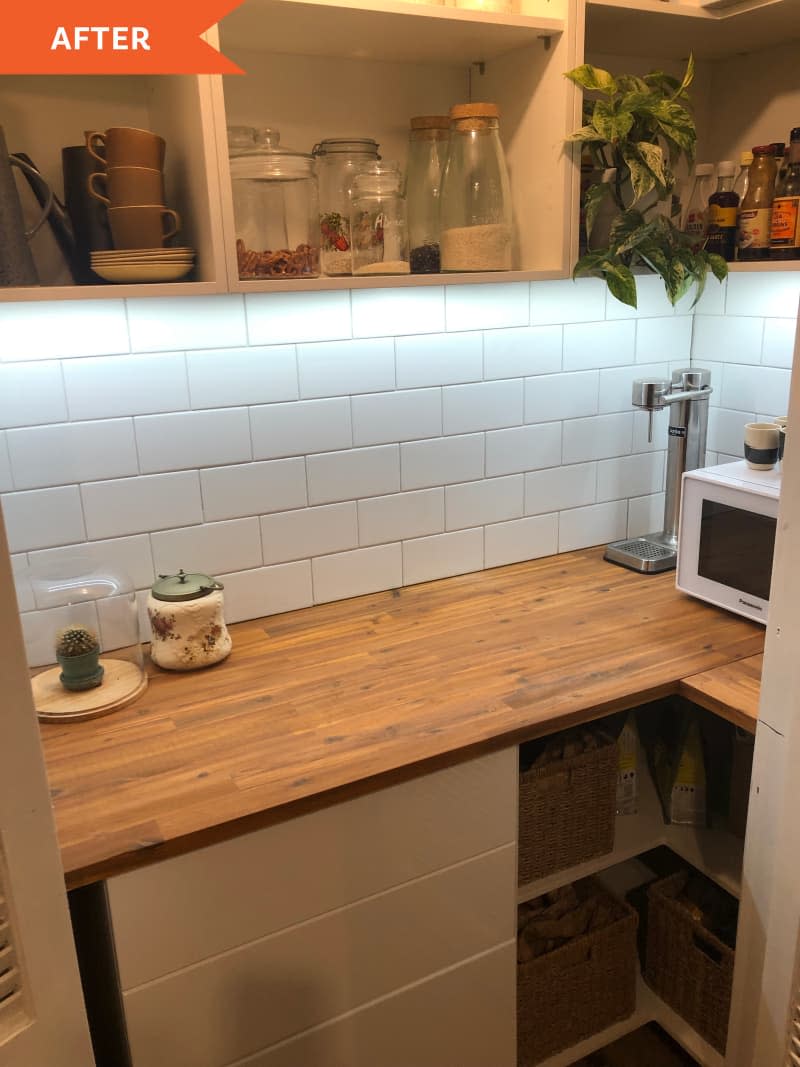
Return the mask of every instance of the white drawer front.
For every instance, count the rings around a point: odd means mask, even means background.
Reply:
[[[516,1067],[515,975],[516,971],[516,944],[515,940],[457,967],[289,1041],[239,1062],[235,1067]]]
[[[516,836],[516,749],[511,748],[327,807],[321,810],[109,880],[108,889],[123,990],[127,989],[224,951],[515,840]]]
[[[368,1003],[509,940],[514,934],[515,845],[510,845],[259,940],[125,993],[125,1008],[135,1067],[162,1067],[169,1063],[190,1067],[221,1067]]]

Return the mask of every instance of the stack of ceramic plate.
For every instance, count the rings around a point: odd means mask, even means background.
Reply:
[[[92,251],[91,256],[91,267],[94,272],[107,281],[121,283],[160,282],[174,281],[182,278],[190,272],[194,264],[195,250],[191,248],[155,248],[106,251]]]

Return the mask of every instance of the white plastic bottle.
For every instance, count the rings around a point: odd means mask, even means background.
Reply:
[[[701,243],[706,234],[708,217],[708,199],[713,187],[714,164],[697,164],[695,168],[693,185],[684,216],[682,229],[696,239],[697,243]]]

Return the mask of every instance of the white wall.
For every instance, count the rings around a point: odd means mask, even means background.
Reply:
[[[0,306],[0,489],[15,566],[20,569],[85,544],[123,565],[143,591],[158,572],[199,569],[222,577],[231,621],[592,545],[660,526],[665,431],[648,447],[645,416],[630,410],[630,382],[643,374],[661,374],[688,362],[692,322],[687,304],[674,314],[656,279],[642,278],[637,313],[608,298],[603,284],[590,280],[308,294],[281,294]]]

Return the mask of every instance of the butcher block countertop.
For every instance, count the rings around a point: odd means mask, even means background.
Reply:
[[[151,667],[150,687],[136,702],[108,716],[83,723],[42,725],[41,732],[68,888],[72,888],[290,816],[330,800],[679,691],[681,681],[762,652],[764,628],[676,592],[673,573],[646,577],[601,561],[602,549],[591,549],[291,612],[232,626],[233,652],[227,661],[206,670],[178,675]]]

